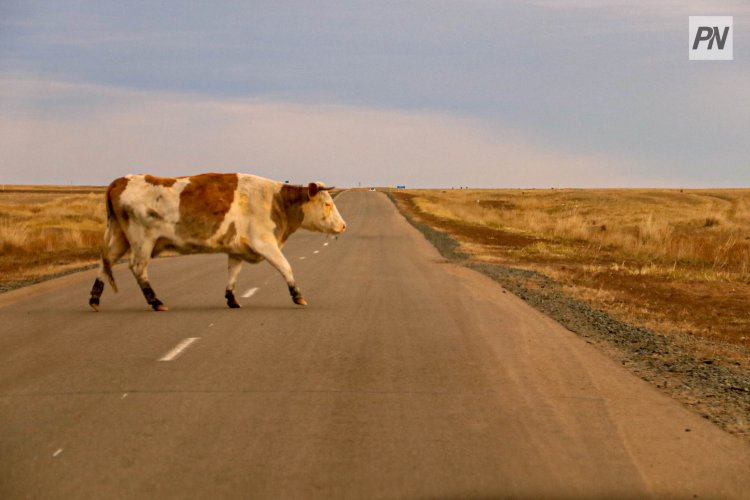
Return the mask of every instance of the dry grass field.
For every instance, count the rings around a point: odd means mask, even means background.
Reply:
[[[538,271],[563,283],[567,292],[633,324],[665,332],[679,332],[750,347],[750,190],[672,190],[638,189],[586,190],[566,189],[562,190],[416,190],[393,192],[399,202],[427,223],[456,237],[461,244],[461,250],[479,261],[495,262]]]
[[[104,188],[75,188],[32,186],[4,186],[0,193],[0,290],[6,290],[22,284],[32,282],[92,263],[98,259],[105,222]]]
[[[538,271],[563,283],[567,292],[633,324],[667,332],[679,332],[750,346],[750,190],[415,190],[394,192],[400,202],[430,224],[457,237],[462,251],[481,261],[501,263]],[[7,289],[96,262],[105,222],[104,188],[81,188],[13,186],[0,191],[0,289]]]

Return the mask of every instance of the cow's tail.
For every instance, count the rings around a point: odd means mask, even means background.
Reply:
[[[112,255],[112,250],[121,244],[118,240],[125,238],[119,222],[116,217],[111,196],[111,190],[108,190],[106,197],[107,221],[107,225],[104,238],[104,245],[101,255],[101,272],[107,279],[114,291],[118,291],[117,286],[112,271],[112,265],[111,258],[119,258],[120,256]]]
[[[109,282],[114,291],[118,291],[112,271],[112,265],[118,261],[129,249],[129,242],[115,211],[115,205],[113,198],[120,194],[127,183],[127,179],[122,178],[115,181],[108,188],[106,194],[106,203],[107,219],[101,251],[101,257],[98,274],[91,289],[89,304],[95,311],[99,310],[100,301],[105,285],[105,279]]]
[[[107,278],[109,283],[115,292],[119,291],[118,290],[111,268],[111,262],[105,257],[107,256],[102,255],[102,269]]]

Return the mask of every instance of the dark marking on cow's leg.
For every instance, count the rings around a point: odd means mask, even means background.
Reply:
[[[132,251],[129,266],[135,278],[139,285],[148,304],[156,311],[166,311],[167,307],[158,299],[148,280],[147,268],[150,258],[151,253],[154,248],[155,241],[151,239],[147,239],[139,244],[131,247]]]
[[[308,305],[304,299],[296,286],[295,280],[292,271],[291,267],[276,242],[270,242],[260,239],[247,247],[267,260],[273,267],[277,269],[284,278],[289,288],[290,294],[295,304],[302,305]]]
[[[241,306],[236,300],[234,293],[236,286],[237,278],[242,266],[242,259],[235,255],[230,254],[228,257],[228,280],[226,288],[225,296],[227,304],[230,308],[240,308]],[[234,227],[234,223],[232,223],[232,227]]]
[[[236,300],[233,290],[226,290],[225,294],[226,302],[227,300],[227,305],[231,308],[240,308],[241,306]]]
[[[103,292],[104,288],[104,282],[97,278],[95,281],[91,291],[91,295],[90,297],[89,304],[94,310],[98,312],[99,308],[100,298]]]
[[[289,285],[289,291],[294,303],[300,305],[306,306],[307,303],[299,290],[296,285]]]
[[[148,282],[146,282],[141,285],[142,291],[147,302],[155,311],[168,311],[167,307],[157,298],[154,291]]]

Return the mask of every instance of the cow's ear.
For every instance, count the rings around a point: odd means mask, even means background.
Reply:
[[[316,183],[311,183],[308,185],[309,193],[309,197],[311,198],[315,196],[316,196],[320,189],[319,185]]]

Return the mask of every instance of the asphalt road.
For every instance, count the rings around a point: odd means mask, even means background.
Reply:
[[[265,263],[244,267],[238,290],[243,309],[228,310],[223,297],[227,261],[219,255],[159,259],[151,265],[151,282],[170,312],[151,312],[125,265],[115,268],[120,294],[106,287],[99,314],[90,310],[87,303],[93,270],[0,295],[0,498],[204,498],[645,497],[750,497],[750,447],[653,389],[568,331],[476,272],[443,262],[435,250],[403,220],[382,193],[348,192],[336,199],[349,230],[337,240],[306,232],[293,236],[285,250],[309,307],[294,306],[282,278]]]

